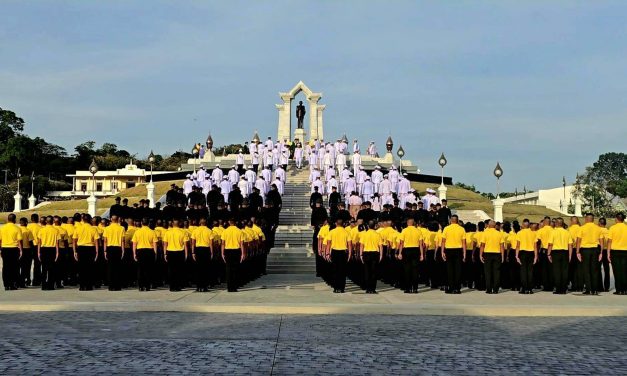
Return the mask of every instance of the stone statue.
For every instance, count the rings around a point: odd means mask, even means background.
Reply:
[[[306,112],[305,107],[302,101],[299,101],[299,103],[296,107],[296,116],[298,121],[296,126],[300,129],[304,128],[303,127],[303,123]]]

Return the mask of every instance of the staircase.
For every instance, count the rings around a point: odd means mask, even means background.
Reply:
[[[308,181],[309,168],[296,169],[292,161],[288,167],[287,180],[282,198],[283,204],[279,219],[279,225],[275,237],[275,248],[272,248],[268,256],[267,271],[272,274],[310,274],[315,272],[315,259],[312,249],[313,230],[309,224],[311,212],[309,206],[310,186]]]
[[[484,221],[487,219],[491,219],[488,214],[481,210],[453,210],[451,214],[457,214],[461,222],[468,223],[476,223]]]

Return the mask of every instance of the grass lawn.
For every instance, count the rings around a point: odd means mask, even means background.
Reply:
[[[41,215],[48,215],[71,216],[78,211],[82,213],[87,211],[87,203],[85,199],[76,199],[65,201],[56,201],[35,210],[24,210],[18,214],[18,219],[22,217],[26,217],[30,219],[30,215],[34,213]],[[128,198],[130,205],[146,198],[147,194],[146,186],[144,184],[122,191],[117,196],[124,198]],[[182,181],[173,181],[155,182],[155,197],[157,200],[168,191],[172,183],[176,184],[180,186]],[[115,203],[115,196],[107,198],[98,199],[97,204],[97,214],[100,215],[102,214]],[[6,223],[7,217],[9,213],[0,213],[0,223]]]
[[[492,217],[493,214],[493,206],[491,201],[477,193],[454,186],[447,186],[447,197],[449,205],[452,209],[469,210],[482,210]],[[514,204],[505,204],[503,208],[503,215],[504,219],[509,221],[516,220],[522,221],[524,218],[528,218],[532,221],[538,221],[545,216],[556,217],[564,215],[541,206]],[[413,188],[420,192],[421,196],[424,195],[427,188],[432,188],[437,191],[438,185],[425,183],[411,182]]]

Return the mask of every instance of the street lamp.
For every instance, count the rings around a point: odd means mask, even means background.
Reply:
[[[98,166],[93,158],[89,167],[89,171],[92,175],[92,181],[93,185],[92,186],[91,195],[87,198],[88,208],[88,212],[92,217],[96,215],[96,206],[97,200],[95,194],[95,187],[96,185],[95,176],[98,171]]]
[[[500,196],[500,191],[499,186],[500,178],[503,174],[503,171],[499,163],[497,161],[497,164],[493,172],[494,175],[497,179],[497,193],[496,198],[498,199]]]
[[[444,171],[443,173],[444,168],[447,163],[447,160],[442,151],[440,158],[438,160],[438,164],[440,165],[441,169],[441,184],[438,190],[440,200],[442,200],[446,199],[446,195],[447,189],[445,185],[444,184],[444,179],[443,181],[444,175]]]
[[[193,146],[192,153],[194,162],[193,163],[193,171],[195,174],[196,170],[196,160],[197,156],[199,153],[199,149],[198,144],[196,144]]]
[[[34,208],[36,203],[36,199],[34,195],[34,180],[35,178],[34,171],[32,171],[31,176],[31,194],[29,198],[28,199],[29,205],[29,209],[33,209]]]
[[[402,176],[402,159],[405,154],[404,150],[402,146],[402,144],[397,151],[397,155],[399,158],[399,172]]]
[[[154,208],[155,204],[155,200],[154,193],[155,187],[153,181],[153,165],[155,161],[155,156],[152,150],[151,151],[148,157],[148,162],[149,160],[151,170],[150,173],[150,181],[147,185],[147,198],[149,201],[149,206],[150,208]]]
[[[17,191],[15,195],[14,196],[14,211],[17,212],[21,211],[21,205],[22,197],[20,193],[20,176],[21,178],[20,172],[20,168],[18,168],[17,173]]]
[[[565,201],[566,198],[566,180],[564,175],[563,178],[563,182],[562,180],[563,190],[563,197]]]

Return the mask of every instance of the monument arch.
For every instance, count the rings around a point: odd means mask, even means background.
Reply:
[[[323,127],[323,112],[326,106],[318,103],[322,97],[322,93],[314,92],[310,89],[300,80],[289,92],[278,92],[283,103],[275,105],[279,113],[278,126],[278,140],[286,139],[291,140],[298,138],[302,141],[306,140],[307,136],[309,140],[324,138]],[[304,128],[296,128],[292,138],[292,101],[301,91],[307,100],[309,109],[307,114],[308,118],[308,135]]]

